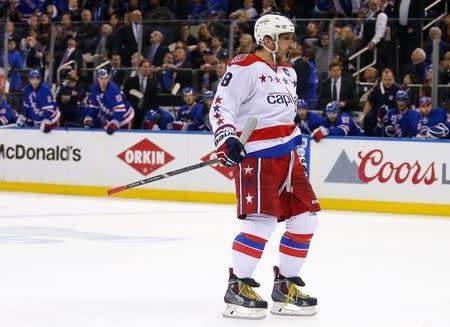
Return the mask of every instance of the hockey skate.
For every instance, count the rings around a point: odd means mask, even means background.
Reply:
[[[316,307],[317,305],[317,299],[303,293],[296,287],[301,286],[305,286],[305,284],[300,277],[296,277],[286,278],[279,273],[279,268],[275,266],[274,271],[275,277],[272,295],[273,304],[270,311],[272,314],[281,315],[309,316],[317,313]]]
[[[261,319],[265,318],[268,305],[252,288],[261,286],[253,278],[246,278],[240,279],[233,274],[232,268],[228,271],[230,272],[228,288],[225,294],[224,299],[226,306],[222,316],[229,318],[250,319]]]

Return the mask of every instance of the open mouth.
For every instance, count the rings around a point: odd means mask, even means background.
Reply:
[[[288,50],[285,54],[285,56],[287,60],[290,59],[291,51],[292,50]]]

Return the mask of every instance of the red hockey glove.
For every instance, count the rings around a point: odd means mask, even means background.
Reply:
[[[216,153],[217,157],[222,165],[229,167],[234,166],[244,161],[246,153],[244,145],[240,141],[235,132],[229,129],[221,131],[216,137],[214,141],[216,149]]]
[[[113,120],[109,122],[106,127],[106,131],[108,135],[112,135],[115,131],[117,129],[120,127],[118,122],[115,120]]]
[[[174,121],[173,124],[173,129],[176,130],[180,131],[184,131],[188,130],[188,128],[189,124],[186,122],[178,121]]]
[[[40,130],[45,133],[49,133],[51,130],[53,124],[48,120],[45,119],[41,121],[40,126]]]
[[[317,142],[318,142],[322,139],[328,135],[329,135],[329,130],[326,128],[322,126],[320,126],[320,127],[313,131],[313,132],[311,135],[312,138]]]

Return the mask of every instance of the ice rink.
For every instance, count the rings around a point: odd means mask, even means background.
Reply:
[[[226,320],[221,316],[232,241],[239,230],[239,221],[234,218],[235,206],[45,195],[26,193],[0,193],[0,327],[56,327],[206,326],[361,326],[394,327],[450,326],[449,306],[450,300],[450,219],[446,218],[322,211],[319,226],[301,275],[307,284],[306,291],[319,299],[318,314],[312,317],[295,317],[269,316],[263,321]],[[277,247],[284,226],[280,225],[268,245],[254,276],[262,285],[258,292],[269,301],[272,284],[272,266],[277,263]]]

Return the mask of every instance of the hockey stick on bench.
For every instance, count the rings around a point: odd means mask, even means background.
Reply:
[[[173,176],[184,173],[204,167],[212,165],[217,163],[220,161],[216,158],[205,162],[203,162],[189,166],[151,177],[128,184],[124,185],[111,189],[107,190],[107,194],[110,195],[121,192],[125,190],[153,182]],[[257,117],[252,117],[247,120],[240,138],[241,143],[245,145],[245,144],[256,127],[257,123]]]

